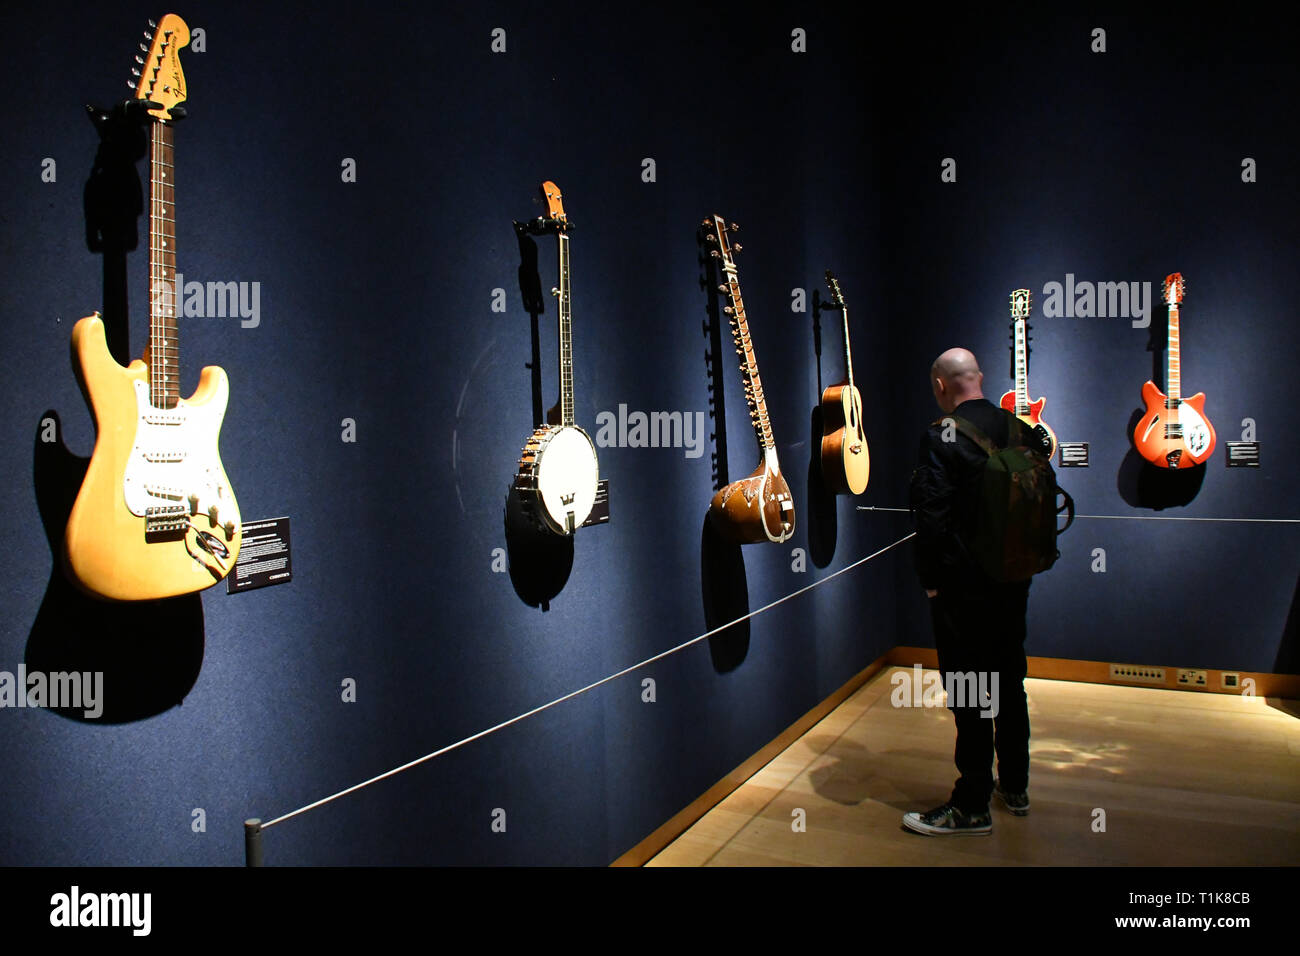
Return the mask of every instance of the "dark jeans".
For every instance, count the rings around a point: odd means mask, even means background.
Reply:
[[[939,587],[937,596],[930,599],[940,671],[946,688],[955,687],[953,673],[974,674],[986,690],[993,691],[992,674],[997,674],[996,717],[981,716],[979,694],[949,694],[948,705],[955,715],[957,734],[954,759],[959,775],[950,802],[965,812],[986,812],[994,786],[992,767],[995,752],[1001,784],[1005,792],[1027,791],[1029,762],[1029,720],[1023,684],[1026,673],[1026,611],[1029,582],[1010,584],[956,584]]]

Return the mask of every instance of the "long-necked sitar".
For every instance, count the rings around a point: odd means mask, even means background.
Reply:
[[[188,399],[180,398],[176,279],[175,187],[172,110],[187,99],[178,53],[189,41],[189,29],[180,17],[168,13],[146,36],[152,41],[140,63],[136,97],[149,115],[149,246],[150,336],[144,355],[123,369],[107,350],[104,325],[98,313],[79,320],[72,334],[73,364],[95,422],[97,439],[87,471],[66,527],[64,560],[76,583],[92,594],[115,600],[157,599],[198,591],[220,581],[234,565],[242,542],[241,516],[219,456],[218,439],[230,391],[226,374],[216,366],[203,367],[195,393]]]
[[[1181,398],[1179,308],[1185,293],[1185,282],[1180,273],[1172,273],[1164,281],[1164,297],[1168,307],[1167,392],[1162,392],[1152,380],[1144,383],[1142,396],[1147,410],[1135,428],[1134,437],[1135,446],[1144,459],[1164,469],[1189,468],[1202,463],[1209,458],[1215,448],[1216,434],[1204,412],[1205,396],[1203,392],[1188,398]]]
[[[723,310],[729,317],[744,384],[745,394],[761,457],[759,464],[748,477],[728,483],[714,495],[710,505],[710,518],[725,536],[738,543],[781,542],[792,536],[795,526],[795,510],[789,487],[781,472],[753,343],[749,329],[733,253],[741,248],[739,244],[733,246],[730,236],[738,227],[715,215],[702,223],[708,231],[704,238],[711,246],[710,255],[717,259],[724,279],[718,288],[729,303]]]
[[[821,397],[823,436],[821,443],[821,469],[825,486],[835,494],[860,494],[868,484],[870,465],[868,448],[862,426],[862,398],[854,384],[847,309],[838,280],[829,269],[825,274],[833,307],[841,311],[843,320],[846,374],[846,382],[826,388]]]
[[[1028,322],[1033,296],[1029,289],[1016,289],[1010,295],[1013,346],[1012,351],[1012,371],[1015,387],[1001,396],[1000,405],[1004,410],[1010,411],[1040,434],[1049,444],[1047,454],[1050,459],[1055,453],[1058,446],[1055,432],[1042,420],[1042,412],[1046,401],[1045,397],[1030,401],[1028,389],[1029,327]]]
[[[569,240],[570,224],[563,207],[561,192],[554,182],[546,181],[540,186],[548,212],[538,225],[538,231],[555,231],[558,243],[558,286],[552,290],[558,300],[560,399],[555,421],[538,427],[526,442],[519,461],[516,483],[535,522],[540,528],[559,535],[572,535],[591,513],[599,488],[599,469],[595,446],[588,433],[575,423]]]

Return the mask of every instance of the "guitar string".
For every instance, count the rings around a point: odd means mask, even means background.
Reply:
[[[841,575],[889,551],[915,536],[913,532],[885,547],[849,565],[764,606],[678,645],[508,720],[357,784],[260,825],[263,830],[328,803],[452,751],[581,695],[647,665],[665,658],[796,597]]]
[[[1091,515],[1075,514],[1076,519],[1086,518],[1093,519],[1126,520],[1189,521],[1238,523],[1270,523],[1295,524],[1300,523],[1300,519],[1256,518],[1233,518],[1174,516],[1121,515]],[[870,506],[856,506],[858,511],[876,511],[909,513],[911,509]]]

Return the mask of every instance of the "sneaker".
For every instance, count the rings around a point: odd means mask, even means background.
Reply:
[[[987,810],[977,813],[966,813],[949,803],[924,813],[910,812],[903,815],[903,825],[913,831],[927,835],[989,835],[992,829],[991,816]]]
[[[1017,816],[1024,816],[1028,814],[1030,805],[1028,796],[1026,791],[1016,792],[1010,792],[1003,790],[999,780],[995,785],[995,792],[1008,811]]]

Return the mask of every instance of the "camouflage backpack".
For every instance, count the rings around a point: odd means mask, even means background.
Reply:
[[[1000,449],[971,422],[956,416],[949,416],[958,430],[989,455],[980,476],[971,533],[965,544],[968,551],[987,575],[999,582],[1024,581],[1054,565],[1060,554],[1056,544],[1059,511],[1068,509],[1068,520],[1061,532],[1068,529],[1074,518],[1074,504],[1069,495],[1058,487],[1048,453],[1036,444],[1025,444],[1025,435],[1033,442],[1033,431],[1012,426],[1010,436],[1012,444]],[[1058,493],[1064,496],[1065,502],[1059,509],[1056,502]]]

